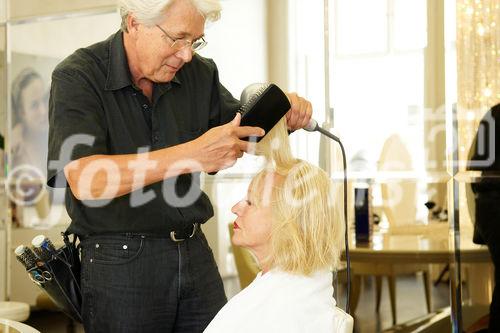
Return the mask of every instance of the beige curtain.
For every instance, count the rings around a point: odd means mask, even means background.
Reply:
[[[457,50],[458,118],[459,150],[460,170],[464,170],[471,146],[480,122],[486,111],[494,105],[500,102],[500,0],[457,0],[457,27],[456,46]],[[460,215],[462,219],[470,219],[474,223],[475,209],[473,195],[469,184],[461,184],[460,191],[460,196],[466,200],[460,200]]]
[[[500,102],[500,0],[457,0],[457,48],[458,74],[457,78],[458,84],[458,113],[459,119],[460,157],[462,161],[466,160],[469,149],[480,121],[486,111],[492,106]]]

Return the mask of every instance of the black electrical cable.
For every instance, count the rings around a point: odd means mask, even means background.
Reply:
[[[347,168],[346,155],[344,147],[342,143],[339,138],[331,133],[320,127],[316,125],[314,130],[318,131],[328,137],[337,142],[341,148],[343,164],[343,200],[344,212],[345,234],[345,248],[346,252],[347,274],[347,281],[346,312],[350,315],[350,302],[351,280],[350,260],[349,247],[349,237],[347,209]]]

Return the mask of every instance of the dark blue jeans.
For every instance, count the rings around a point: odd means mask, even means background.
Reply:
[[[95,236],[85,239],[81,242],[82,250],[82,294],[83,298],[82,313],[86,333],[157,332],[202,332],[226,302],[222,281],[211,250],[203,233],[199,229],[193,238],[177,243],[168,238],[161,238],[145,235],[117,235]]]

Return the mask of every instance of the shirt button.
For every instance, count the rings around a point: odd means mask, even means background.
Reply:
[[[158,142],[159,141],[159,137],[158,134],[156,134],[153,136],[153,140],[154,142]]]
[[[142,106],[144,109],[148,109],[148,105],[147,104],[143,104]]]

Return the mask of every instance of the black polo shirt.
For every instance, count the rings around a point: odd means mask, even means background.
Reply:
[[[152,103],[133,85],[124,48],[122,32],[118,32],[106,40],[75,52],[60,63],[53,72],[49,106],[49,122],[48,185],[54,187],[67,186],[62,170],[69,161],[97,154],[111,155],[126,154],[136,154],[140,148],[152,151],[180,144],[197,138],[210,128],[229,122],[239,107],[239,103],[219,82],[217,67],[213,61],[197,55],[179,71],[171,82],[154,85]],[[109,233],[142,232],[168,235],[170,231],[185,227],[195,222],[203,223],[213,216],[213,208],[206,194],[202,192],[189,202],[183,199],[185,194],[199,191],[199,174],[186,174],[176,178],[144,187],[141,191],[152,191],[154,198],[146,203],[137,205],[137,200],[133,201],[130,194],[113,199],[82,202],[75,198],[69,189],[66,193],[66,206],[72,221],[69,231],[82,235]]]

